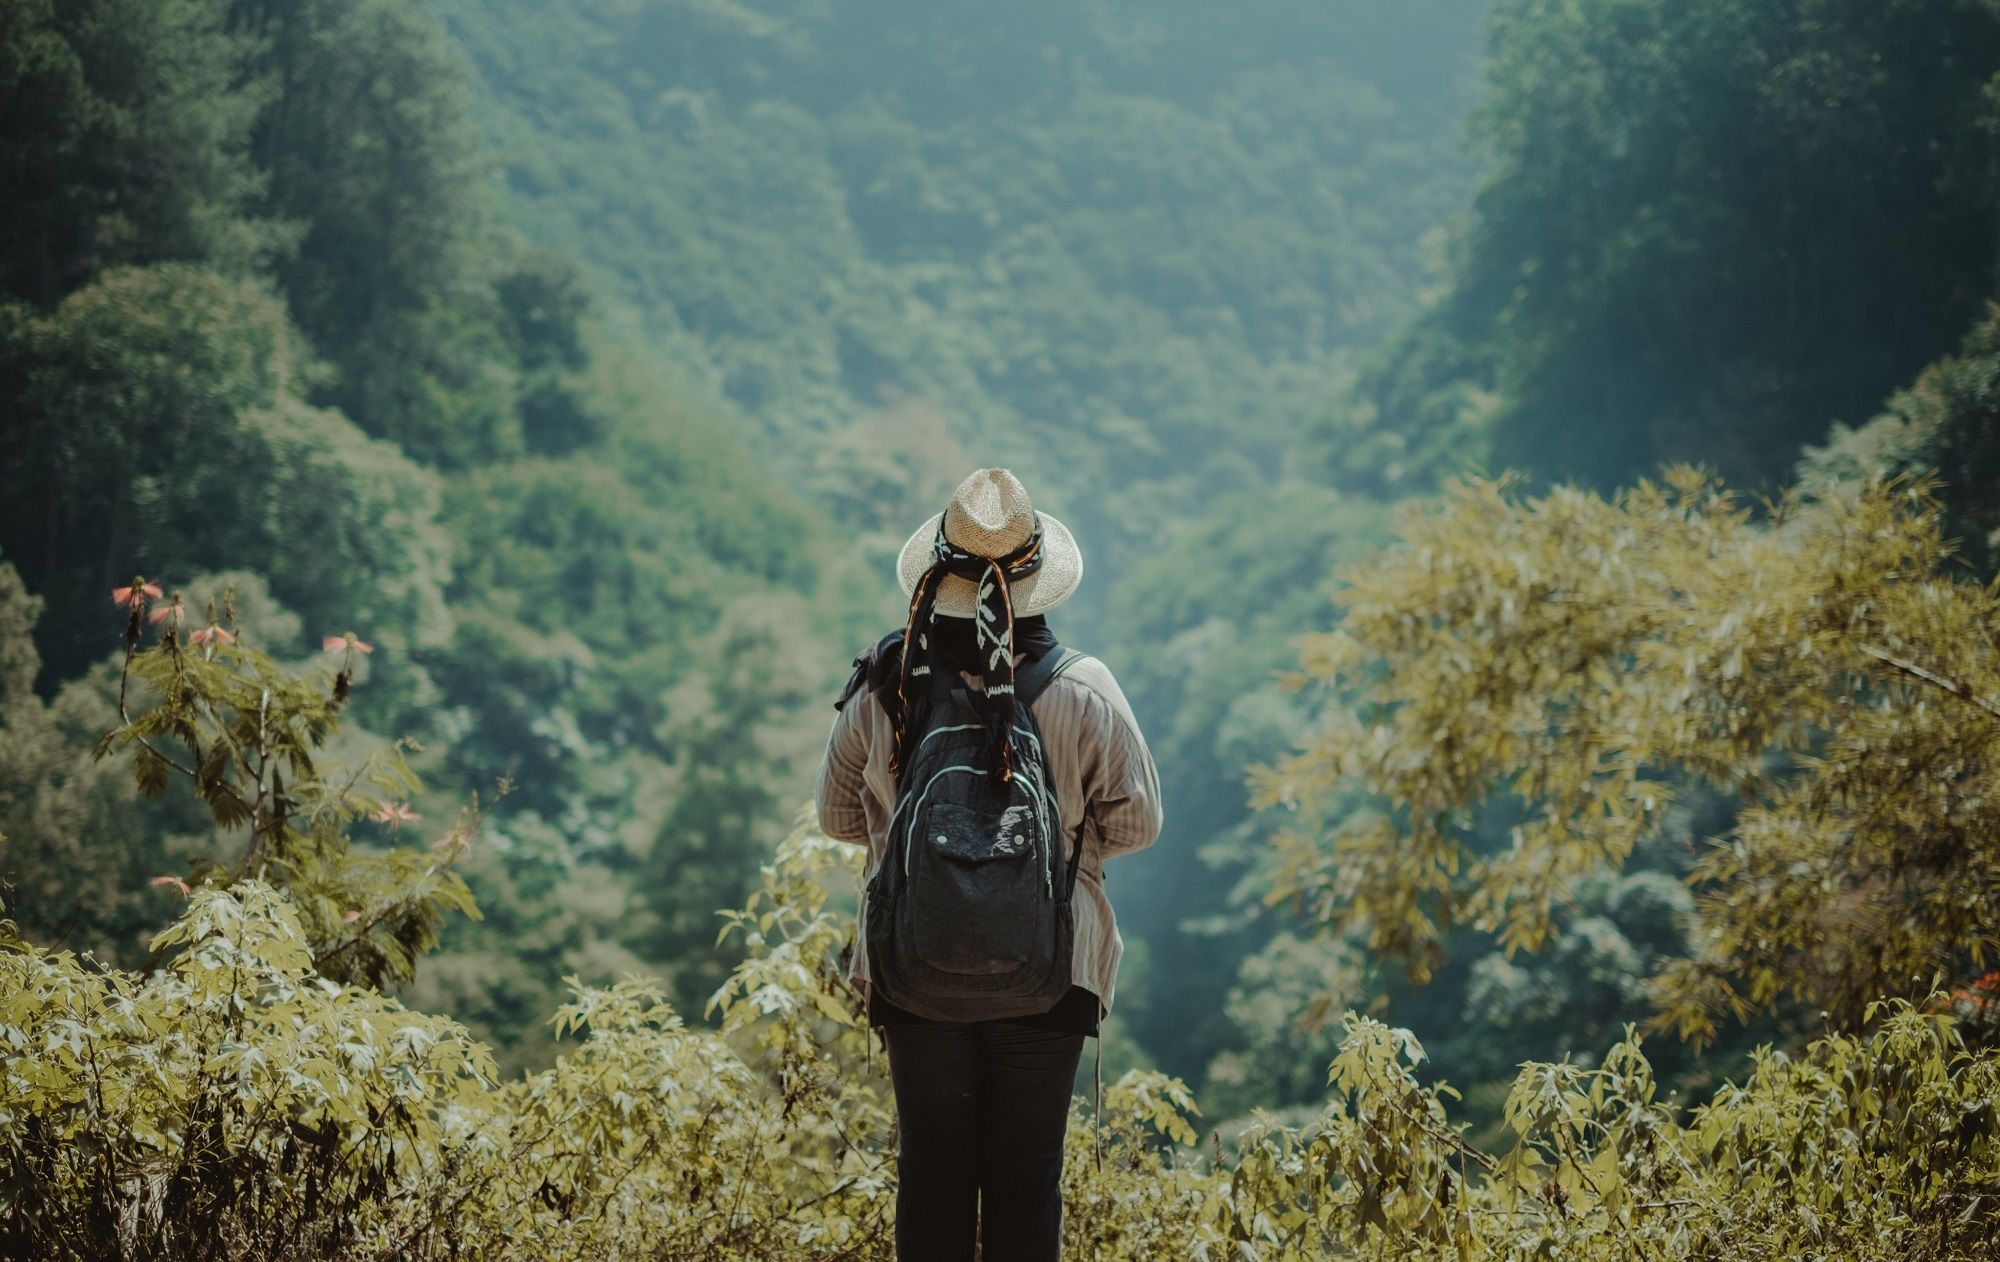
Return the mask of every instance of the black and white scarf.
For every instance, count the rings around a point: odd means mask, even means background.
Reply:
[[[1032,535],[1017,549],[997,559],[976,555],[955,546],[946,538],[942,516],[933,543],[933,564],[922,574],[913,591],[903,640],[897,694],[893,772],[901,769],[907,733],[917,725],[910,721],[912,700],[922,701],[934,671],[949,668],[939,650],[937,593],[945,577],[955,576],[978,584],[973,623],[982,691],[972,697],[972,705],[1000,750],[1002,778],[1012,778],[1014,762],[1014,728],[1018,704],[1015,692],[1015,616],[1010,585],[1037,573],[1043,564],[1043,530],[1038,516]]]

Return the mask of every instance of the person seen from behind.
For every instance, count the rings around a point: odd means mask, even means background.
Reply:
[[[898,580],[910,600],[903,626],[856,658],[815,784],[818,822],[825,835],[869,846],[868,871],[850,977],[866,996],[868,1022],[884,1036],[899,1123],[896,1252],[901,1262],[972,1262],[977,1241],[983,1262],[1055,1262],[1061,1249],[1063,1140],[1083,1041],[1110,1014],[1122,944],[1104,887],[1103,862],[1152,845],[1163,824],[1157,770],[1127,700],[1104,663],[1059,644],[1044,616],[1078,588],[1084,565],[1073,536],[1057,519],[1034,510],[1023,484],[1007,469],[978,469],[958,487],[948,507],[911,534],[898,559]]]

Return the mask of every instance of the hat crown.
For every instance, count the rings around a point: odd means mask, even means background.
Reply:
[[[942,533],[952,545],[976,556],[1001,557],[1013,552],[1026,542],[1034,532],[1037,518],[1027,491],[1011,471],[1000,467],[976,470],[959,485],[942,519]]]
[[[958,486],[946,511],[929,516],[906,540],[896,560],[898,582],[905,595],[914,594],[926,575],[937,563],[936,547],[940,534],[960,551],[997,560],[1019,550],[1038,529],[1041,533],[1040,566],[1035,572],[1008,583],[1017,615],[1037,616],[1067,599],[1078,588],[1083,572],[1083,557],[1067,527],[1059,519],[1033,508],[1025,489],[1008,469],[982,467]],[[940,617],[976,617],[979,583],[949,573],[938,585],[936,611]]]

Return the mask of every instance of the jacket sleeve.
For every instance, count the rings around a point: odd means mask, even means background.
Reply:
[[[1105,671],[1102,684],[1092,683],[1085,709],[1085,735],[1097,755],[1086,763],[1086,815],[1095,828],[1101,860],[1139,851],[1155,843],[1164,824],[1160,788],[1155,762],[1121,689]]]
[[[874,701],[864,695],[857,703],[843,705],[836,715],[817,777],[814,798],[820,832],[832,839],[867,844],[868,836],[862,797],[865,790],[864,773],[868,743],[860,715]]]

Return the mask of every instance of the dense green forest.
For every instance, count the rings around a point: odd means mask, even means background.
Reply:
[[[1179,696],[1194,630],[1225,607],[1171,571],[1237,563],[1194,539],[1225,504],[1260,513],[1302,417],[1326,410],[1359,352],[1417,313],[1446,221],[1472,182],[1458,127],[1477,82],[1478,5],[1454,3],[1310,19],[1275,5],[1226,23],[1195,6],[1071,8],[943,21],[907,4],[864,18],[698,5],[439,6],[440,23],[409,4],[189,8],[174,20],[208,67],[148,126],[200,128],[208,167],[182,162],[169,197],[216,242],[183,244],[168,223],[135,227],[123,253],[62,262],[70,281],[15,282],[45,357],[15,361],[42,399],[23,412],[23,475],[52,507],[13,514],[0,545],[49,608],[38,627],[45,693],[109,651],[83,615],[130,566],[192,584],[209,571],[252,572],[310,636],[353,625],[384,639],[382,700],[363,700],[369,730],[436,747],[422,768],[435,807],[508,776],[514,786],[470,872],[488,923],[458,927],[418,993],[508,1046],[535,1041],[563,968],[684,970],[683,1003],[712,989],[711,910],[734,900],[804,787],[820,711],[847,656],[899,616],[886,575],[890,551],[974,463],[1012,463],[1087,542],[1093,574],[1058,629],[1126,675],[1182,796],[1155,859],[1120,878],[1131,954],[1113,1057],[1198,1072],[1229,1033],[1219,1014],[1247,934],[1222,956],[1180,926],[1223,911],[1203,845],[1244,818],[1244,761],[1283,749],[1282,729],[1264,721],[1216,750],[1214,706],[1267,707],[1285,639],[1324,605],[1311,576],[1374,519],[1300,487],[1299,516],[1333,515],[1242,607],[1264,627],[1215,663],[1202,702]],[[240,420],[203,442],[151,427],[166,454],[131,452],[133,422],[68,390],[87,365],[47,361],[81,340],[136,343],[138,332],[80,323],[87,278],[173,261],[264,287],[294,378],[276,387],[323,444],[343,417],[376,445],[336,459],[356,477],[350,521],[285,526],[285,491],[184,524]],[[176,535],[112,516],[121,493],[68,417],[95,414],[126,465],[181,488],[154,510]],[[1207,1024],[1146,1000],[1145,963],[1156,943]],[[784,603],[823,604],[840,605],[807,640]],[[192,342],[242,340],[181,318],[166,333]],[[98,501],[33,471],[70,467]],[[72,162],[95,137],[79,100]],[[133,940],[147,917],[89,930]],[[393,500],[400,533],[366,528]]]
[[[1612,1256],[1636,1232],[1671,1256],[1969,1257],[2000,1203],[1992,767],[2000,730],[2000,8],[1985,0],[1422,0],[1400,5],[1111,1],[982,7],[788,0],[0,0],[0,900],[9,1007],[0,1008],[0,1241],[65,1257],[209,1246],[230,1257],[309,1237],[328,1255],[611,1256],[644,1237],[689,1256],[886,1256],[887,1086],[835,971],[853,864],[795,824],[850,656],[901,618],[892,551],[973,466],[1008,464],[1082,540],[1089,572],[1053,628],[1117,672],[1159,758],[1169,823],[1158,846],[1107,873],[1128,950],[1106,1039],[1114,1164],[1094,1169],[1082,1117],[1068,1187],[1078,1257],[1323,1255]],[[153,1139],[203,1117],[235,1138],[173,1151],[205,1191],[168,1208],[120,1209]],[[320,1121],[284,1139],[201,1093],[229,1073]],[[256,1170],[273,1142],[324,1166],[326,1199]],[[282,1031],[295,1019],[344,1031],[339,1067]],[[171,1099],[128,1084],[189,1056],[201,1070]],[[142,1049],[107,1068],[83,1038]],[[65,1092],[113,1080],[116,1109]]]
[[[1121,1060],[1149,1059],[1194,1076],[1234,1035],[1223,1007],[1237,961],[1268,929],[1231,932],[1223,950],[1185,925],[1220,926],[1240,862],[1219,882],[1202,854],[1245,819],[1242,768],[1290,739],[1267,678],[1286,658],[1285,639],[1325,607],[1316,582],[1328,559],[1369,539],[1370,508],[1332,504],[1321,485],[1287,486],[1285,512],[1265,516],[1303,418],[1326,413],[1361,352],[1413,317],[1473,172],[1458,135],[1476,86],[1480,4],[1431,0],[1391,15],[1373,6],[1056,5],[943,13],[903,3],[828,14],[816,7],[445,5],[449,27],[473,53],[517,221],[538,241],[574,247],[628,322],[758,431],[800,487],[858,532],[876,567],[974,464],[1007,463],[1086,541],[1093,578],[1061,614],[1057,631],[1118,670],[1178,792],[1157,851],[1113,877],[1132,956],[1120,990]],[[1238,598],[1204,590],[1210,570],[1239,567],[1288,520],[1310,536],[1254,563],[1258,587]],[[1176,978],[1174,1003],[1153,1003],[1145,977],[1155,969]],[[1219,652],[1216,618],[1245,623],[1239,651]]]
[[[788,814],[822,736],[808,702],[829,690],[885,583],[849,557],[824,511],[765,474],[755,441],[676,384],[652,356],[606,337],[575,265],[508,228],[473,121],[465,62],[431,15],[404,3],[225,5],[132,3],[7,5],[9,186],[0,364],[9,451],[0,552],[40,604],[36,689],[6,698],[19,734],[7,762],[10,904],[37,934],[131,962],[172,904],[133,876],[201,871],[211,845],[170,802],[150,812],[69,767],[104,717],[105,593],[136,571],[157,577],[197,606],[232,587],[255,644],[285,658],[311,654],[322,635],[357,631],[374,646],[354,715],[356,744],[409,739],[430,794],[412,808],[433,818],[508,781],[488,845],[467,864],[486,920],[425,976],[426,995],[511,1044],[539,1039],[565,972],[654,971],[687,1003],[705,997],[725,967],[711,952],[715,908],[737,900]]]

